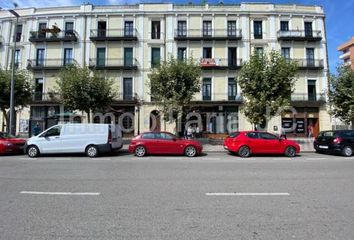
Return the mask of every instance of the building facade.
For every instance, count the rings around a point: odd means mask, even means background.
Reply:
[[[354,70],[354,36],[352,39],[344,43],[338,47],[338,51],[342,52],[343,53],[339,58],[344,61],[344,64],[350,65],[353,70]]]
[[[134,126],[132,134],[148,130],[152,127],[152,118],[157,119],[154,129],[175,131],[176,125],[163,119],[150,95],[147,85],[149,72],[155,66],[172,55],[180,59],[192,57],[202,66],[201,86],[200,93],[196,94],[191,107],[192,111],[200,114],[202,121],[202,131],[206,134],[222,134],[239,129],[246,130],[253,127],[242,113],[242,100],[240,88],[234,80],[242,67],[242,63],[248,60],[253,52],[279,50],[285,58],[296,60],[299,64],[299,68],[295,90],[290,102],[296,111],[295,115],[290,112],[284,112],[270,121],[268,127],[270,131],[277,131],[282,126],[289,129],[293,126],[292,134],[299,136],[305,135],[309,125],[313,126],[315,135],[319,130],[331,129],[330,117],[327,112],[326,95],[328,72],[327,49],[323,9],[318,6],[284,5],[257,3],[243,3],[230,5],[207,5],[142,4],[130,5],[104,6],[85,5],[70,7],[37,8],[15,9],[21,17],[15,34],[15,20],[8,11],[0,10],[0,33],[1,37],[0,58],[1,67],[9,69],[14,41],[17,41],[15,64],[20,68],[26,68],[32,73],[35,90],[28,114],[29,132],[37,122],[44,129],[58,122],[58,117],[66,117],[72,114],[59,104],[55,91],[59,70],[66,64],[75,63],[102,71],[108,77],[114,80],[114,88],[119,97],[111,107],[114,116],[123,117],[119,120],[125,127]],[[230,130],[225,126],[230,117],[237,120]],[[26,120],[17,116],[17,131],[23,131],[18,128]],[[79,113],[75,121],[86,121],[86,115]],[[128,112],[133,118],[123,116]]]

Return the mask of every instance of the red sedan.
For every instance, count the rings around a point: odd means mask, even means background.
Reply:
[[[147,154],[178,154],[185,155],[189,157],[194,157],[202,152],[202,145],[198,141],[192,140],[188,140],[182,139],[168,132],[146,132],[139,135],[132,139],[128,149],[130,153],[135,153],[136,156],[141,157],[145,156]]]
[[[289,157],[295,157],[300,151],[300,146],[294,141],[283,139],[276,136],[267,132],[249,131],[242,131],[240,132],[235,132],[231,134],[225,139],[224,144],[224,148],[230,152],[236,153],[241,157],[248,157],[252,154],[284,154]]]
[[[25,139],[17,138],[6,133],[2,132],[0,132],[0,154],[11,153],[23,153],[23,149],[26,142],[26,140]]]

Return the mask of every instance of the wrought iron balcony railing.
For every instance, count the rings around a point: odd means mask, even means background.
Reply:
[[[294,61],[298,64],[298,68],[301,70],[316,70],[323,69],[324,67],[324,62],[323,60],[313,59],[291,59]]]
[[[52,32],[38,31],[34,31],[30,32],[30,36],[29,41],[32,42],[76,42],[78,38],[78,35],[76,31],[70,30],[68,31]]]
[[[217,58],[200,58],[198,62],[198,63],[202,68],[203,69],[207,70],[210,69],[216,69],[214,70],[221,69],[219,70],[228,69],[233,70],[240,69],[242,66],[242,59],[237,59]]]
[[[90,31],[90,39],[93,41],[122,41],[120,40],[126,41],[130,41],[137,40],[137,30],[134,28],[127,28],[123,29],[95,29]]]
[[[241,29],[232,29],[234,30],[226,29],[188,29],[190,30],[182,29],[179,29],[175,30],[175,40],[193,40],[197,41],[204,40],[241,40],[242,38],[242,33]]]
[[[322,38],[322,32],[320,31],[313,31],[295,30],[291,30],[285,31],[279,30],[277,34],[279,40],[283,40],[288,41],[286,40],[292,41],[290,40],[299,41],[320,41]]]
[[[34,71],[39,70],[58,70],[66,66],[67,65],[76,63],[75,59],[69,58],[47,59],[42,59],[38,58],[36,59],[31,59],[27,60],[27,69]]]
[[[89,61],[89,66],[90,68],[94,68],[100,70],[137,70],[138,66],[138,61],[134,58],[125,58],[127,59],[121,58],[91,58]]]

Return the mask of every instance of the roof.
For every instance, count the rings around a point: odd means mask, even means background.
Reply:
[[[342,51],[352,46],[354,46],[354,37],[352,37],[352,39],[344,43],[338,47],[338,51]]]

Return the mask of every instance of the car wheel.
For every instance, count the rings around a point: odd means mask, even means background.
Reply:
[[[146,155],[146,148],[143,146],[137,146],[135,150],[135,155],[138,157],[142,157]]]
[[[185,155],[189,157],[193,157],[196,156],[197,152],[195,147],[193,146],[187,146],[185,150]]]
[[[285,156],[290,157],[295,157],[296,155],[296,149],[293,147],[290,146],[286,148],[285,151]]]
[[[239,149],[238,154],[239,156],[243,158],[246,158],[250,156],[251,154],[250,148],[246,146],[243,146]]]
[[[33,145],[34,146],[29,146],[27,149],[27,154],[30,158],[34,158],[38,157],[40,153],[38,147]]]
[[[97,146],[93,145],[91,145],[87,147],[85,153],[86,151],[86,155],[91,158],[93,158],[97,157],[99,152]]]
[[[352,156],[353,152],[353,149],[349,146],[345,146],[342,151],[342,155],[348,157]]]

